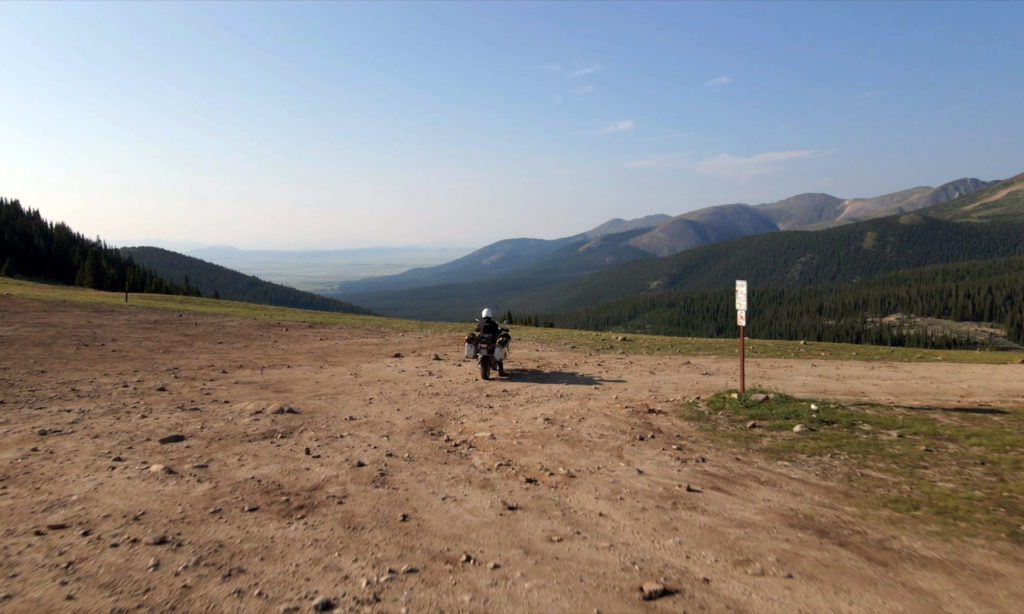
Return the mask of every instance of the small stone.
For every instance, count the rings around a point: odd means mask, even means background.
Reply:
[[[51,530],[59,530],[66,529],[69,525],[65,523],[61,522],[51,523],[46,525],[47,528]]]
[[[311,451],[310,447],[305,447],[304,452],[304,454],[308,456],[311,455]]]
[[[213,507],[208,510],[208,513],[212,515],[214,514],[218,514],[222,512],[222,508],[220,507]]]
[[[160,561],[158,558],[154,557],[150,559],[148,566],[149,571],[156,571],[160,566]]]
[[[408,564],[402,567],[400,571],[404,574],[410,574],[419,573],[419,569],[416,567]]]
[[[792,431],[795,433],[802,433],[808,431],[809,429],[806,425],[802,424],[797,424],[797,425],[793,427]]]
[[[492,570],[498,569],[502,566],[496,561],[492,561],[487,565],[487,569]]]
[[[443,360],[442,359],[439,355],[435,353],[432,357],[432,360],[437,361]]]
[[[410,516],[406,513],[401,513],[398,518],[399,522],[406,522],[409,520]]]
[[[45,436],[49,434],[49,430],[45,428],[39,428],[35,433],[39,436]]]
[[[361,460],[357,460],[356,462],[355,460],[354,466],[358,468],[361,468],[366,466],[365,462]]]
[[[160,392],[166,392],[167,390],[166,386],[162,385],[155,389],[155,391]]]
[[[176,443],[184,441],[186,437],[182,434],[172,434],[162,438],[158,440],[160,444],[165,444]]]
[[[464,553],[460,559],[460,562],[465,563],[473,563],[474,559],[472,555],[468,553]]]
[[[170,541],[165,534],[159,534],[150,537],[145,540],[146,545],[165,545]]]
[[[752,429],[757,428],[761,425],[756,421],[752,420],[746,424],[746,429]]]
[[[667,590],[664,584],[659,582],[649,581],[648,582],[644,582],[640,588],[641,594],[643,600],[654,600],[664,596],[667,594]]]
[[[402,358],[404,357],[402,353],[400,352],[395,352],[392,357],[395,358]]]
[[[243,511],[248,512],[254,512],[260,509],[258,505],[247,504],[243,507]]]
[[[748,396],[748,399],[756,403],[762,403],[767,401],[771,398],[769,395],[762,393],[755,393]]]
[[[322,612],[334,610],[337,604],[330,598],[325,596],[322,596],[313,601],[311,608],[317,612]]]
[[[169,475],[172,475],[176,473],[174,470],[167,466],[162,464],[154,464],[148,467],[148,471],[151,473],[161,473]]]

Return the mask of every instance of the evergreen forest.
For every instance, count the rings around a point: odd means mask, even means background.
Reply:
[[[793,286],[782,285],[752,286],[749,291],[746,335],[763,339],[800,340],[951,349],[985,347],[986,340],[946,331],[938,333],[904,326],[900,319],[887,323],[883,319],[894,314],[914,317],[997,325],[1005,330],[1005,339],[1024,346],[1024,256],[1011,257],[900,270],[852,282]],[[668,290],[619,299],[550,318],[559,327],[701,337],[719,338],[738,335],[733,288],[729,286],[717,289]]]
[[[50,283],[79,286],[108,291],[203,296],[254,303],[326,311],[367,314],[372,311],[345,302],[269,282],[187,256],[156,248],[111,248],[100,240],[90,240],[73,231],[65,224],[47,222],[38,210],[26,209],[16,200],[0,198],[0,275]]]
[[[100,240],[91,240],[75,232],[65,224],[46,221],[37,210],[23,208],[19,201],[0,197],[0,271],[0,275],[58,284],[78,286],[107,291],[121,291],[169,294],[199,295],[199,290],[189,285],[170,282],[149,269],[139,265],[116,249],[108,246]]]

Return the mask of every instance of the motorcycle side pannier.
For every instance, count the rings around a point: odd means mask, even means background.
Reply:
[[[475,357],[476,349],[475,344],[467,343],[465,345],[465,358],[471,359]]]

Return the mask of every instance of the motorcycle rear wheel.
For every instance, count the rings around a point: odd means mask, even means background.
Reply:
[[[490,375],[490,361],[486,358],[482,358],[479,363],[480,367],[480,375],[483,380],[488,380]]]

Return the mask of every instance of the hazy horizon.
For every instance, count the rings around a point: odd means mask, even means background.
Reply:
[[[1024,101],[1018,34],[1024,3],[982,2],[655,2],[651,3],[341,2],[66,3],[0,2],[0,31],[5,41],[0,71],[7,95],[0,97],[0,193],[80,232],[117,244],[230,246],[248,250],[339,250],[372,247],[480,247],[507,237],[559,238],[587,230],[611,219],[682,213],[718,204],[770,202],[805,192],[825,192],[843,198],[872,197],[922,185],[935,186],[961,178],[1004,179],[1024,170],[1024,128],[1017,111]]]

